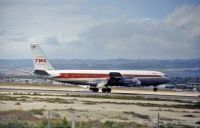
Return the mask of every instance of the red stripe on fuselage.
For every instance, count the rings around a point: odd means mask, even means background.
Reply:
[[[53,78],[109,78],[110,77],[109,74],[97,74],[83,73],[60,73],[60,75]],[[159,75],[148,75],[134,74],[122,74],[123,76],[130,77],[162,77]]]

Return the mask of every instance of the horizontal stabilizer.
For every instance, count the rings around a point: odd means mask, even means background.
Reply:
[[[47,76],[51,75],[44,70],[34,70],[34,72],[33,73],[37,75],[43,76]]]

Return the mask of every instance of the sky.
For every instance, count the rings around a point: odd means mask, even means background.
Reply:
[[[118,58],[127,59],[189,59],[200,58],[200,0],[31,0],[0,0],[0,59],[31,59],[30,44],[33,43],[39,43],[49,59],[114,59]]]

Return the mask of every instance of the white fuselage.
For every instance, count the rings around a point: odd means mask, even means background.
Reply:
[[[160,84],[164,83],[168,81],[168,77],[163,73],[155,71],[134,70],[133,70],[50,70],[46,71],[51,75],[48,78],[58,81],[63,82],[70,83],[83,84],[87,84],[92,81],[104,81],[108,79],[109,77],[109,73],[112,72],[117,72],[126,77],[131,78],[135,78],[139,79],[142,83],[143,85],[148,84],[146,85],[152,84],[152,85],[156,84]]]
[[[39,44],[31,44],[31,49],[33,57],[34,73],[33,71],[34,74],[42,76],[46,78],[58,81],[68,83],[82,85],[89,85],[93,86],[96,85],[102,81],[106,81],[107,79],[107,82],[105,82],[106,87],[110,85],[113,86],[118,86],[119,84],[125,86],[132,85],[153,85],[155,86],[169,82],[169,78],[163,73],[155,71],[151,71],[133,70],[55,70],[48,60],[44,53],[40,47]],[[107,92],[111,92],[111,89],[107,89]],[[105,93],[105,90],[101,91]],[[98,89],[96,90],[94,91],[98,91]]]

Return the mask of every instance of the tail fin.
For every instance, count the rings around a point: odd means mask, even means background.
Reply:
[[[37,70],[54,70],[54,69],[49,62],[44,53],[40,47],[39,44],[31,44],[31,50],[33,58],[34,69]]]

